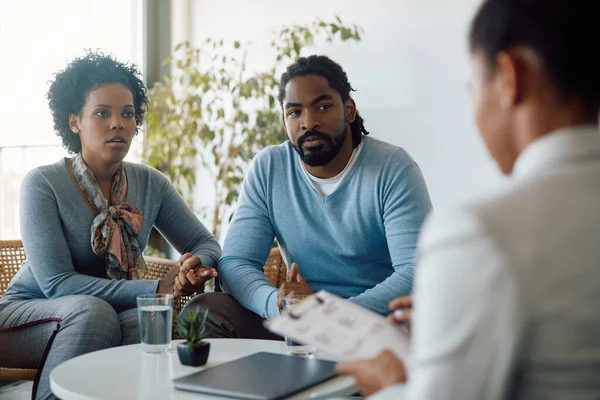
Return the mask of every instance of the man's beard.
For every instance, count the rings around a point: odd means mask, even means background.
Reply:
[[[308,130],[298,138],[296,145],[292,145],[299,155],[302,161],[306,164],[313,167],[317,167],[326,165],[332,161],[337,155],[341,149],[345,141],[347,134],[347,127],[345,124],[341,131],[341,132],[334,136],[333,138],[317,130]],[[325,143],[313,146],[310,147],[308,151],[304,152],[303,145],[308,138],[317,138],[322,139]]]

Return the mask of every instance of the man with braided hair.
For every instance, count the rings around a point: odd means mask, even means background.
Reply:
[[[264,149],[255,158],[245,178],[236,211],[228,232],[218,270],[224,292],[199,295],[187,306],[208,308],[213,337],[275,338],[262,325],[263,320],[277,316],[282,305],[282,297],[290,294],[308,294],[323,289],[352,301],[382,315],[387,315],[389,301],[397,297],[410,294],[413,280],[414,254],[421,225],[431,208],[428,192],[419,167],[403,149],[369,137],[351,94],[353,90],[342,67],[326,56],[300,57],[281,77],[279,99],[282,109],[282,121],[289,138],[285,143]],[[263,276],[263,266],[276,236],[288,269],[287,282],[278,290]]]

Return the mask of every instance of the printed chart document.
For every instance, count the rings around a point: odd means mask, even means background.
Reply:
[[[318,349],[338,358],[338,362],[375,357],[381,350],[388,349],[392,351],[406,363],[409,355],[409,334],[401,327],[390,323],[383,317],[358,305],[325,291],[319,291],[287,310],[283,311],[280,316],[265,322],[265,327],[275,333],[281,335],[286,335],[297,341],[313,345]]]

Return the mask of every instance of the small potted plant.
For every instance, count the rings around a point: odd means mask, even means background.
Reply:
[[[186,314],[181,313],[176,319],[177,325],[177,330],[181,338],[185,339],[185,342],[177,345],[178,355],[182,364],[190,366],[200,366],[206,364],[209,355],[210,347],[210,343],[202,341],[207,336],[206,318],[207,320],[208,308],[203,312],[198,308],[194,310],[187,310]]]

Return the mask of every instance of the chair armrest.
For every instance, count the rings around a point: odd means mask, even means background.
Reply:
[[[273,248],[270,253],[265,263],[264,268],[264,274],[267,279],[278,289],[285,280],[286,280],[287,268],[282,256],[279,248]]]
[[[146,280],[159,280],[163,278],[172,267],[176,265],[176,261],[162,258],[145,256],[144,259],[148,268],[148,272],[143,279]]]

